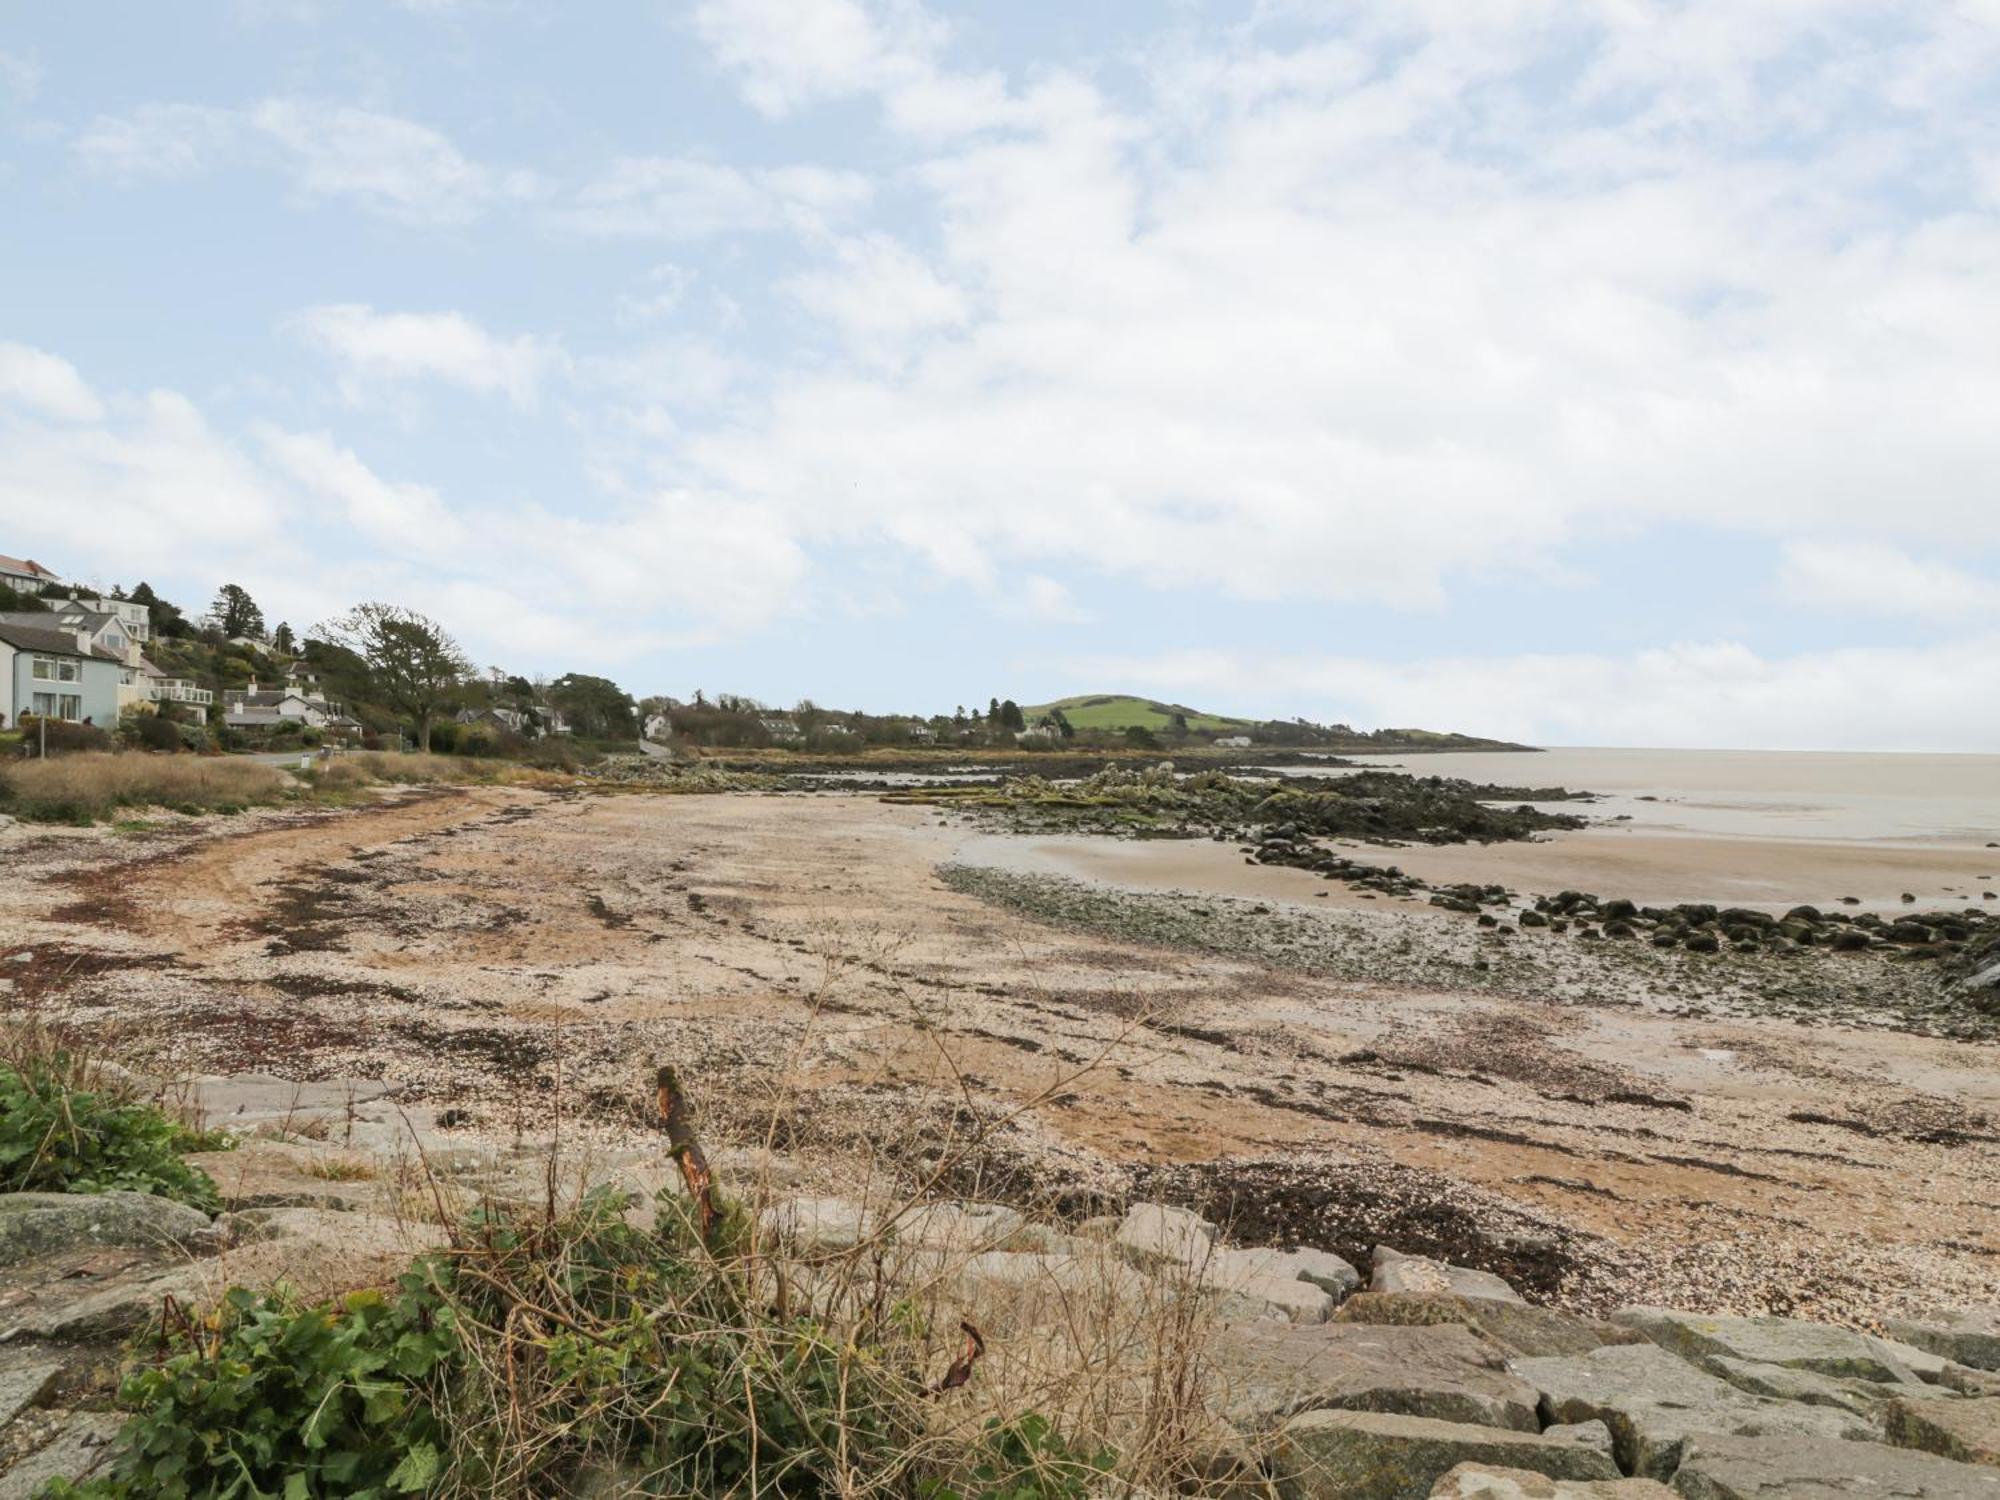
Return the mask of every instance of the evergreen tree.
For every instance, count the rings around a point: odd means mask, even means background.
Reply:
[[[231,638],[240,636],[261,639],[265,629],[263,614],[247,591],[237,584],[225,584],[219,591],[209,613],[222,637]]]
[[[1002,728],[1015,733],[1023,731],[1026,727],[1023,712],[1013,700],[1009,699],[999,703],[999,721]]]
[[[288,623],[281,621],[272,634],[271,643],[275,650],[287,655],[295,654],[296,641],[292,630]]]

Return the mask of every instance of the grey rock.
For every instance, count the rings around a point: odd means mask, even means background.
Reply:
[[[1221,1292],[1224,1315],[1241,1318],[1274,1317],[1297,1323],[1324,1323],[1332,1310],[1335,1298],[1325,1288],[1302,1277],[1299,1264],[1283,1252],[1268,1250],[1219,1250],[1199,1267],[1203,1282]]]
[[[1595,1480],[1621,1477],[1606,1456],[1589,1447],[1536,1433],[1484,1427],[1388,1413],[1317,1410],[1294,1416],[1277,1434],[1269,1453],[1281,1500],[1424,1500],[1446,1473],[1467,1462],[1524,1470],[1553,1478]]]
[[[112,1440],[122,1425],[122,1418],[102,1413],[74,1413],[46,1444],[21,1459],[0,1477],[0,1500],[30,1500],[49,1480],[60,1478],[79,1480],[88,1476],[110,1456]]]
[[[1461,1464],[1442,1477],[1431,1493],[1431,1500],[1673,1500],[1673,1491],[1648,1479],[1562,1480],[1525,1470],[1498,1467],[1481,1463]]]
[[[1695,1433],[1710,1432],[1795,1435],[1799,1437],[1866,1438],[1872,1434],[1866,1420],[1833,1408],[1804,1406],[1750,1395],[1660,1348],[1647,1345],[1606,1346],[1581,1356],[1513,1361],[1511,1370],[1539,1390],[1542,1416],[1552,1422],[1604,1421],[1613,1432],[1619,1466],[1630,1474],[1664,1479],[1672,1476],[1686,1440]]]
[[[1902,1384],[1868,1381],[1824,1375],[1808,1369],[1739,1360],[1721,1355],[1698,1361],[1701,1368],[1743,1391],[1768,1398],[1842,1409],[1877,1422],[1888,1401],[1898,1393],[1928,1396],[1933,1389],[1921,1383]]]
[[[1420,1256],[1404,1255],[1387,1246],[1378,1246],[1374,1249],[1370,1290],[1378,1292],[1444,1293],[1464,1297],[1516,1302],[1522,1301],[1518,1293],[1500,1277],[1484,1271],[1457,1266]]]
[[[1889,1404],[1886,1419],[1887,1436],[1894,1444],[1961,1462],[2000,1466],[2000,1397],[1971,1398],[1933,1395],[1919,1398],[1899,1397]]]
[[[1922,1321],[1898,1319],[1885,1320],[1883,1327],[1891,1338],[1956,1363],[1985,1371],[2000,1371],[2000,1308],[1961,1311]]]
[[[1188,1210],[1153,1203],[1134,1204],[1126,1213],[1112,1237],[1121,1252],[1142,1269],[1153,1269],[1176,1264],[1193,1267],[1206,1261],[1214,1254],[1217,1227]]]
[[[98,1194],[70,1193],[0,1193],[0,1265],[14,1265],[39,1257],[89,1248],[177,1249],[206,1255],[220,1249],[224,1239],[206,1216],[193,1208],[154,1196],[129,1191]]]
[[[1501,1356],[1468,1330],[1460,1327],[1394,1327],[1330,1324],[1310,1328],[1257,1322],[1219,1328],[1207,1356],[1218,1386],[1218,1409],[1231,1424],[1248,1431],[1266,1431],[1301,1411],[1316,1409],[1369,1410],[1528,1432],[1539,1430],[1536,1388],[1508,1372]]]
[[[1699,1315],[1651,1307],[1628,1307],[1613,1313],[1612,1322],[1637,1329],[1658,1345],[1686,1358],[1721,1356],[1815,1371],[1826,1375],[1896,1383],[1940,1379],[1948,1362],[1909,1345],[1833,1325],[1772,1317],[1761,1318]]]
[[[214,1289],[206,1267],[186,1265],[164,1269],[155,1266],[113,1277],[77,1298],[43,1297],[14,1315],[0,1330],[0,1340],[24,1339],[63,1343],[96,1342],[123,1338],[141,1329],[160,1314],[166,1295],[185,1305],[199,1302]]]
[[[1689,1439],[1672,1486],[1687,1500],[1934,1500],[2000,1500],[2000,1469],[1961,1464],[1929,1455],[1866,1443],[1787,1437],[1701,1434]]]
[[[1508,1353],[1530,1358],[1584,1353],[1607,1344],[1646,1343],[1638,1331],[1532,1304],[1443,1293],[1368,1291],[1351,1296],[1335,1315],[1335,1321],[1406,1326],[1461,1324],[1474,1329]]]
[[[849,1250],[875,1234],[876,1216],[864,1205],[845,1198],[825,1196],[808,1196],[786,1200],[763,1211],[759,1226],[793,1250],[803,1253]]]
[[[62,1360],[38,1351],[24,1351],[6,1356],[0,1364],[0,1428],[4,1428],[24,1411],[38,1403],[47,1395],[64,1368]]]

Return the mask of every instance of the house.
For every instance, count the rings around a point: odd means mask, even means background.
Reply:
[[[23,714],[107,726],[116,722],[121,662],[92,644],[87,634],[57,627],[12,624],[0,619],[0,713],[7,727],[17,727]]]
[[[657,743],[663,743],[671,740],[674,732],[670,713],[665,711],[652,714],[645,718],[642,729],[642,738]]]
[[[789,718],[773,715],[762,717],[759,721],[763,729],[773,741],[781,743],[796,743],[803,739],[802,733],[795,722]]]
[[[152,701],[149,684],[142,667],[143,659],[140,639],[130,634],[130,622],[118,613],[95,608],[100,601],[49,597],[47,612],[10,612],[0,616],[0,620],[33,628],[55,628],[85,637],[89,644],[120,663],[117,711]],[[139,611],[144,620],[143,605]]]
[[[151,632],[149,610],[145,604],[98,595],[79,595],[70,602],[99,613],[117,615],[124,633],[132,639],[144,642],[149,640]]]
[[[347,716],[340,705],[329,702],[315,692],[309,694],[291,688],[259,689],[253,678],[246,689],[224,693],[224,723],[232,728],[255,728],[272,727],[287,721],[319,728],[331,728],[344,732],[360,728],[359,724]]]
[[[172,676],[163,672],[149,660],[141,657],[140,670],[147,683],[150,698],[155,705],[171,703],[206,708],[213,703],[213,691],[199,686],[191,679]]]
[[[21,559],[0,554],[0,583],[21,594],[38,595],[61,582],[57,574],[31,559]]]
[[[1250,748],[1254,742],[1247,734],[1216,738],[1212,743],[1219,748]]]

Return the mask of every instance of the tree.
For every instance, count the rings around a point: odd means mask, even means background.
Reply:
[[[1001,707],[998,698],[990,698],[987,719],[990,724],[998,726],[1001,721]]]
[[[637,737],[638,729],[633,700],[612,680],[584,674],[570,673],[556,679],[549,687],[549,701],[569,719],[573,733],[586,738],[628,739]]]
[[[414,722],[420,747],[426,752],[430,749],[432,719],[455,698],[465,677],[474,669],[471,660],[440,624],[415,611],[381,602],[359,604],[346,615],[317,627],[316,634],[331,644],[353,653],[365,664],[372,695]]]
[[[131,592],[128,601],[145,605],[148,611],[151,634],[157,638],[172,638],[185,637],[191,633],[191,629],[182,612],[177,606],[157,596],[148,583],[142,581]]]
[[[295,635],[288,623],[281,621],[272,634],[271,643],[275,650],[288,656],[294,654],[296,647]]]
[[[1067,740],[1075,738],[1075,729],[1062,709],[1056,708],[1051,710],[1048,716],[1049,720],[1057,730],[1061,738]]]
[[[43,599],[36,595],[20,593],[5,583],[0,583],[0,611],[17,612],[46,612],[49,607]]]
[[[1002,728],[1011,732],[1018,733],[1025,729],[1025,719],[1021,709],[1012,699],[1002,701],[999,707],[999,721]]]
[[[223,586],[218,592],[210,612],[217,628],[224,638],[242,636],[261,639],[265,628],[263,614],[247,591],[237,584],[230,583]]]

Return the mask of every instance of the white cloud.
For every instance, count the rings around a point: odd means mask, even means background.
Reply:
[[[402,553],[436,554],[464,548],[470,535],[467,526],[449,510],[435,490],[420,484],[389,482],[378,476],[349,449],[339,446],[328,433],[293,433],[271,428],[262,434],[266,450],[279,468],[313,496],[338,503],[346,521],[376,542]]]
[[[1890,544],[1791,542],[1784,549],[1779,578],[1779,593],[1787,602],[1816,609],[1941,621],[2000,617],[2000,582],[1951,564],[1916,559]]]
[[[868,353],[903,350],[919,335],[964,324],[970,312],[963,290],[943,281],[931,267],[902,244],[883,234],[844,238],[834,248],[835,264],[791,277],[781,288],[801,305],[830,322],[855,348]]]
[[[41,68],[29,58],[4,50],[0,50],[0,93],[11,95],[18,101],[25,102],[33,99],[39,91],[41,79]]]
[[[309,99],[271,98],[241,110],[182,103],[151,103],[123,116],[100,115],[73,140],[72,149],[85,169],[114,179],[181,178],[229,160],[272,162],[287,172],[302,200],[348,199],[381,216],[410,223],[462,223],[497,202],[534,196],[540,185],[530,172],[497,170],[467,158],[446,135],[428,126],[380,111]]]
[[[595,180],[581,188],[561,218],[572,230],[594,236],[695,240],[722,233],[787,229],[809,232],[849,214],[869,198],[870,184],[862,175],[803,165],[750,171],[689,158],[644,157],[620,159]]]
[[[58,356],[18,343],[0,341],[0,403],[14,403],[41,414],[67,421],[96,421],[102,414],[101,403],[72,364]]]
[[[1688,525],[1781,538],[1831,530],[1870,543],[1915,526],[1979,549],[2000,543],[1987,477],[2000,465],[1999,215],[1947,198],[1933,212],[1894,183],[1966,179],[1984,147],[1963,121],[2000,66],[1976,67],[1908,97],[1901,81],[1943,34],[1876,0],[1698,6],[1669,26],[1660,7],[1559,0],[1479,8],[1439,2],[1297,9],[1321,34],[1304,44],[1249,25],[1149,59],[1152,92],[1130,99],[1058,71],[1013,92],[945,65],[941,30],[910,7],[716,0],[697,11],[697,29],[757,107],[781,115],[833,98],[870,97],[915,148],[901,180],[925,191],[939,249],[924,263],[864,227],[830,243],[828,263],[779,285],[848,336],[845,358],[799,357],[776,370],[766,407],[683,439],[712,486],[771,507],[806,533],[899,543],[946,575],[987,582],[1010,567],[1076,565],[1251,599],[1318,599],[1435,608],[1467,573],[1548,573],[1577,539]],[[957,119],[970,136],[918,132],[910,101],[925,89],[986,103]]]
[[[1685,643],[1623,656],[1571,653],[1385,661],[1343,656],[1192,652],[1149,657],[1085,657],[1065,664],[1080,688],[1112,683],[1257,713],[1282,704],[1281,711],[1366,726],[1446,728],[1535,744],[1988,752],[2000,734],[2000,695],[1978,691],[2000,654],[2000,634],[1987,633],[1920,647],[1854,649],[1765,656],[1735,642]]]
[[[302,310],[287,323],[310,344],[341,362],[345,387],[353,398],[365,397],[373,383],[436,379],[482,394],[504,394],[524,408],[535,403],[540,379],[562,361],[557,349],[532,337],[498,338],[458,312],[420,313],[378,312],[365,304],[330,304]]]

